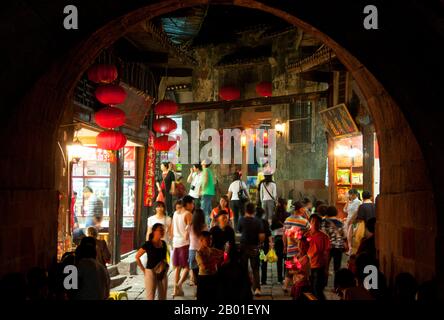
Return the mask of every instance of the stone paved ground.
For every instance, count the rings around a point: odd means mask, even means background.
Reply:
[[[276,264],[268,264],[268,276],[267,285],[261,287],[262,295],[259,297],[255,297],[255,300],[291,300],[291,297],[283,292],[281,285],[277,283],[277,275]],[[127,291],[129,300],[146,300],[143,276],[138,269],[139,274],[134,276],[129,276],[125,284],[130,285],[132,288]],[[188,281],[184,284],[183,288],[185,295],[182,297],[175,297],[174,300],[195,300],[194,296],[195,292],[195,287],[188,286]],[[325,294],[328,300],[338,300],[337,296],[330,291],[332,291],[333,277],[329,276],[329,285],[325,290]],[[172,295],[174,284],[174,273],[170,271],[168,284],[167,299],[169,300],[173,300]],[[330,273],[332,275],[332,269]]]

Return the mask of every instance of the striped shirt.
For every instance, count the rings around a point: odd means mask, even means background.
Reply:
[[[284,232],[293,228],[294,227],[304,231],[309,229],[309,221],[305,218],[299,215],[298,216],[294,216],[292,215],[285,220],[284,225]],[[298,254],[298,240],[293,237],[286,237],[287,241],[287,258],[290,258]]]

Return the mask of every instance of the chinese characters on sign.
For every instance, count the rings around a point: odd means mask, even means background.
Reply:
[[[146,161],[145,184],[144,205],[150,207],[148,206],[152,206],[155,195],[155,160],[156,155],[154,147],[154,135],[151,131],[148,139],[147,156]]]

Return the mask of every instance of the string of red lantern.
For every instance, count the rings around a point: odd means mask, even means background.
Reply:
[[[165,116],[172,115],[176,114],[178,110],[178,106],[177,103],[171,100],[163,100],[159,102],[158,102],[154,108],[154,112],[156,115]]]
[[[95,113],[95,122],[100,126],[104,128],[110,129],[122,126],[125,122],[126,121],[126,117],[125,112],[120,109],[116,107],[105,107]]]
[[[113,84],[108,84],[97,87],[97,88],[95,92],[95,95],[98,101],[106,105],[116,105],[124,103],[125,100],[127,96],[127,94],[124,88],[119,85]]]
[[[111,84],[117,79],[118,75],[116,66],[107,64],[98,64],[91,67],[88,71],[88,79],[96,83],[100,84],[95,91],[95,96],[100,103],[108,105],[94,114],[95,122],[101,127],[108,129],[113,129],[122,126],[126,120],[125,112],[118,108],[113,106],[124,103],[126,99],[127,94],[124,88],[117,84]],[[96,137],[96,144],[100,149],[116,151],[122,148],[126,145],[127,137],[121,132],[113,130],[108,130],[99,133]]]
[[[153,130],[159,133],[167,134],[177,129],[177,124],[173,119],[167,118],[158,118],[160,119],[156,119],[153,123]]]
[[[97,146],[101,149],[110,150],[118,150],[124,147],[125,146],[127,141],[127,137],[122,133],[118,131],[110,130],[106,130],[108,131],[103,131],[98,134],[96,138],[96,142]]]
[[[169,151],[177,145],[175,140],[171,141],[170,136],[165,135],[177,129],[177,123],[173,119],[165,117],[156,119],[153,123],[153,130],[157,132],[163,134],[154,139],[154,149],[157,151]],[[155,105],[154,109],[154,113],[159,116],[167,116],[176,114],[178,110],[178,106],[176,102],[167,99],[159,102]]]
[[[171,140],[173,139],[171,136],[167,135],[162,135],[158,137],[156,137],[154,143],[154,147],[156,151],[169,151],[173,148],[175,147],[177,141],[175,140]]]

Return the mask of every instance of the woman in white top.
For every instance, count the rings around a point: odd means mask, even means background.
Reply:
[[[244,215],[245,211],[245,202],[247,201],[242,201],[239,197],[239,193],[242,192],[245,196],[247,200],[249,197],[247,189],[247,185],[241,180],[241,176],[239,172],[235,172],[233,175],[233,181],[230,185],[228,191],[228,198],[230,201],[231,210],[232,208],[234,215],[234,226],[236,231],[238,225],[239,217]]]
[[[165,235],[165,236],[161,239],[167,243],[169,243],[171,239],[170,235],[171,233],[171,225],[172,219],[166,215],[166,207],[164,203],[159,201],[160,202],[156,202],[156,206],[155,208],[156,214],[148,218],[147,226],[146,241],[150,240],[149,239],[149,236],[152,231],[152,227],[157,223],[164,225],[164,229],[166,230]]]
[[[202,209],[196,209],[193,214],[192,219],[190,231],[190,236],[189,259],[189,264],[191,271],[192,269],[190,285],[194,285],[197,283],[198,273],[199,269],[195,258],[197,250],[199,250],[200,246],[200,236],[202,232],[208,230],[207,226],[205,222],[205,215]]]
[[[353,222],[357,214],[359,207],[362,203],[359,198],[359,192],[355,189],[351,189],[348,191],[349,197],[349,201],[345,205],[342,212],[347,213],[347,217],[345,223],[344,228],[346,232],[349,250],[346,254],[351,255],[353,252],[352,242],[353,234]]]
[[[195,207],[200,208],[201,187],[202,181],[202,168],[201,164],[194,164],[192,168],[190,169],[190,173],[187,179],[187,181],[190,185],[189,195],[194,198]]]
[[[265,217],[271,225],[271,220],[275,212],[276,207],[277,191],[276,185],[272,179],[272,175],[267,174],[262,182],[261,182],[259,190],[260,198],[262,205],[262,207],[265,211]]]

